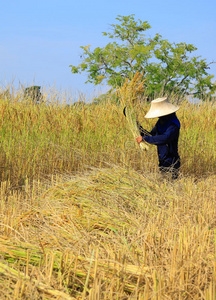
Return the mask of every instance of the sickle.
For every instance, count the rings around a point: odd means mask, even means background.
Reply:
[[[126,118],[126,105],[123,110],[123,113]]]

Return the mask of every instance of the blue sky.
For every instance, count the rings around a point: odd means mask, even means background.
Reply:
[[[152,28],[146,32],[148,38],[158,33],[171,42],[184,42],[194,44],[198,49],[193,55],[200,55],[209,62],[216,61],[216,0],[186,0],[176,1],[172,0],[164,1],[158,0],[154,1],[138,0],[99,0],[84,1],[64,0],[60,1],[52,0],[36,0],[32,1],[20,0],[0,0],[0,86],[5,87],[12,83],[16,87],[21,86],[40,85],[47,88],[55,86],[57,90],[66,90],[76,94],[82,93],[88,97],[104,91],[105,87],[100,85],[96,87],[92,84],[84,84],[87,79],[87,74],[72,74],[69,65],[77,65],[81,62],[80,55],[82,51],[79,46],[91,45],[92,51],[96,46],[104,47],[109,40],[102,35],[102,31],[110,31],[110,24],[115,24],[117,15],[129,16],[134,13],[136,19],[149,22]],[[216,64],[212,64],[209,73],[216,75]]]

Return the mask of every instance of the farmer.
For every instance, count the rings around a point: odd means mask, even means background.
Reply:
[[[159,170],[163,173],[171,173],[173,179],[176,179],[178,176],[180,164],[180,158],[178,152],[178,143],[180,127],[180,123],[175,113],[178,109],[180,108],[172,104],[167,101],[167,97],[162,98],[157,98],[151,102],[151,106],[148,112],[145,116],[145,118],[159,118],[155,126],[149,134],[138,122],[138,125],[141,136],[136,138],[137,142],[145,141],[150,144],[156,145],[158,154],[159,164]]]

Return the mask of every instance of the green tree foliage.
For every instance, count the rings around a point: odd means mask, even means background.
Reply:
[[[103,32],[103,36],[107,36],[114,41],[109,43],[103,48],[98,47],[91,51],[89,46],[81,47],[83,51],[81,64],[77,66],[70,65],[72,73],[80,73],[84,71],[88,73],[88,81],[96,85],[104,82],[114,88],[123,84],[126,78],[131,78],[137,72],[141,72],[145,78],[146,94],[153,97],[157,94],[163,95],[167,94],[176,93],[180,96],[192,94],[201,99],[205,95],[213,95],[216,89],[216,84],[212,82],[214,75],[208,74],[209,65],[214,62],[207,63],[205,59],[201,59],[201,56],[194,57],[190,54],[197,49],[194,45],[183,43],[171,43],[167,40],[163,39],[161,35],[157,34],[152,38],[147,38],[145,32],[151,27],[148,22],[134,19],[134,15],[128,16],[119,16],[115,19],[120,23],[111,25],[112,29],[111,33]]]

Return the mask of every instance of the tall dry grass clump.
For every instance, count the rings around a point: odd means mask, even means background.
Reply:
[[[186,102],[182,104],[178,113],[182,126],[181,131],[180,143],[179,148],[180,148],[183,165],[182,171],[186,174],[201,176],[210,173],[215,173],[216,167],[216,107],[215,103],[210,101],[205,101],[195,105],[193,104],[189,104]]]
[[[121,151],[124,151],[124,125],[123,118],[119,111],[115,105],[88,105],[84,103],[80,103],[70,106],[64,104],[36,105],[30,103],[25,105],[21,102],[9,101],[0,101],[0,116],[1,120],[0,129],[1,152],[0,156],[1,166],[1,180],[9,180],[15,184],[22,184],[26,177],[39,178],[48,174],[53,174],[57,172],[73,172],[85,170],[89,165],[97,166],[110,160],[121,160]],[[122,145],[118,142],[122,140]]]

